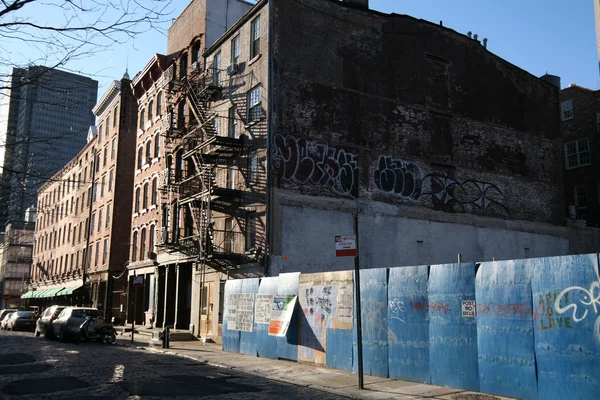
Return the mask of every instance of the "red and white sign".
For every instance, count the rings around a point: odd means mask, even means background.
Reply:
[[[341,235],[339,236],[335,236],[335,241],[336,257],[343,257],[350,256],[357,257],[356,242],[356,235]]]
[[[144,279],[143,275],[138,275],[140,276],[133,276],[133,286],[135,287],[139,287],[144,286]]]

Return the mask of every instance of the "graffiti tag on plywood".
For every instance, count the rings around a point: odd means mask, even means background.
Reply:
[[[273,150],[273,168],[278,172],[280,181],[292,182],[302,185],[310,184],[327,187],[334,193],[342,196],[358,198],[358,156],[345,150],[302,138],[277,134],[274,138]]]
[[[596,341],[600,346],[600,275],[597,268],[595,268],[597,280],[591,283],[589,290],[583,287],[577,286],[568,287],[558,294],[554,302],[554,308],[557,314],[561,315],[570,312],[572,320],[576,323],[584,320],[593,313],[592,319],[595,316],[596,318],[593,328],[593,334]],[[559,304],[564,297],[566,306]],[[571,300],[569,302],[569,296],[571,296]]]

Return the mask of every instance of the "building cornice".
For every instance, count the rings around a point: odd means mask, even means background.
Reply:
[[[99,117],[103,114],[106,109],[113,101],[119,94],[121,89],[121,82],[114,80],[104,94],[97,103],[92,110],[95,116]]]

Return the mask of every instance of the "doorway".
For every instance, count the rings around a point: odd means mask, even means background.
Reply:
[[[214,291],[213,282],[205,282],[201,288],[200,297],[200,310],[199,335],[204,338],[212,336],[212,321],[213,299],[212,301]]]

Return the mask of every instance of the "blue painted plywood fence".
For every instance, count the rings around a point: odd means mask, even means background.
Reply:
[[[540,400],[596,399],[600,390],[600,277],[597,254],[492,262],[361,270],[361,290],[364,366],[365,373],[525,399]],[[251,335],[227,329],[227,299],[230,294],[249,293],[298,294],[299,274],[286,274],[279,277],[248,281],[228,281],[226,285],[223,342],[224,350],[275,358],[297,359],[301,311],[297,309],[285,339],[268,336],[265,325],[257,325]],[[357,371],[356,323],[346,329],[332,328],[318,333],[326,345],[325,354],[327,367]],[[356,318],[356,306],[345,318]],[[303,323],[303,330],[311,327]]]

